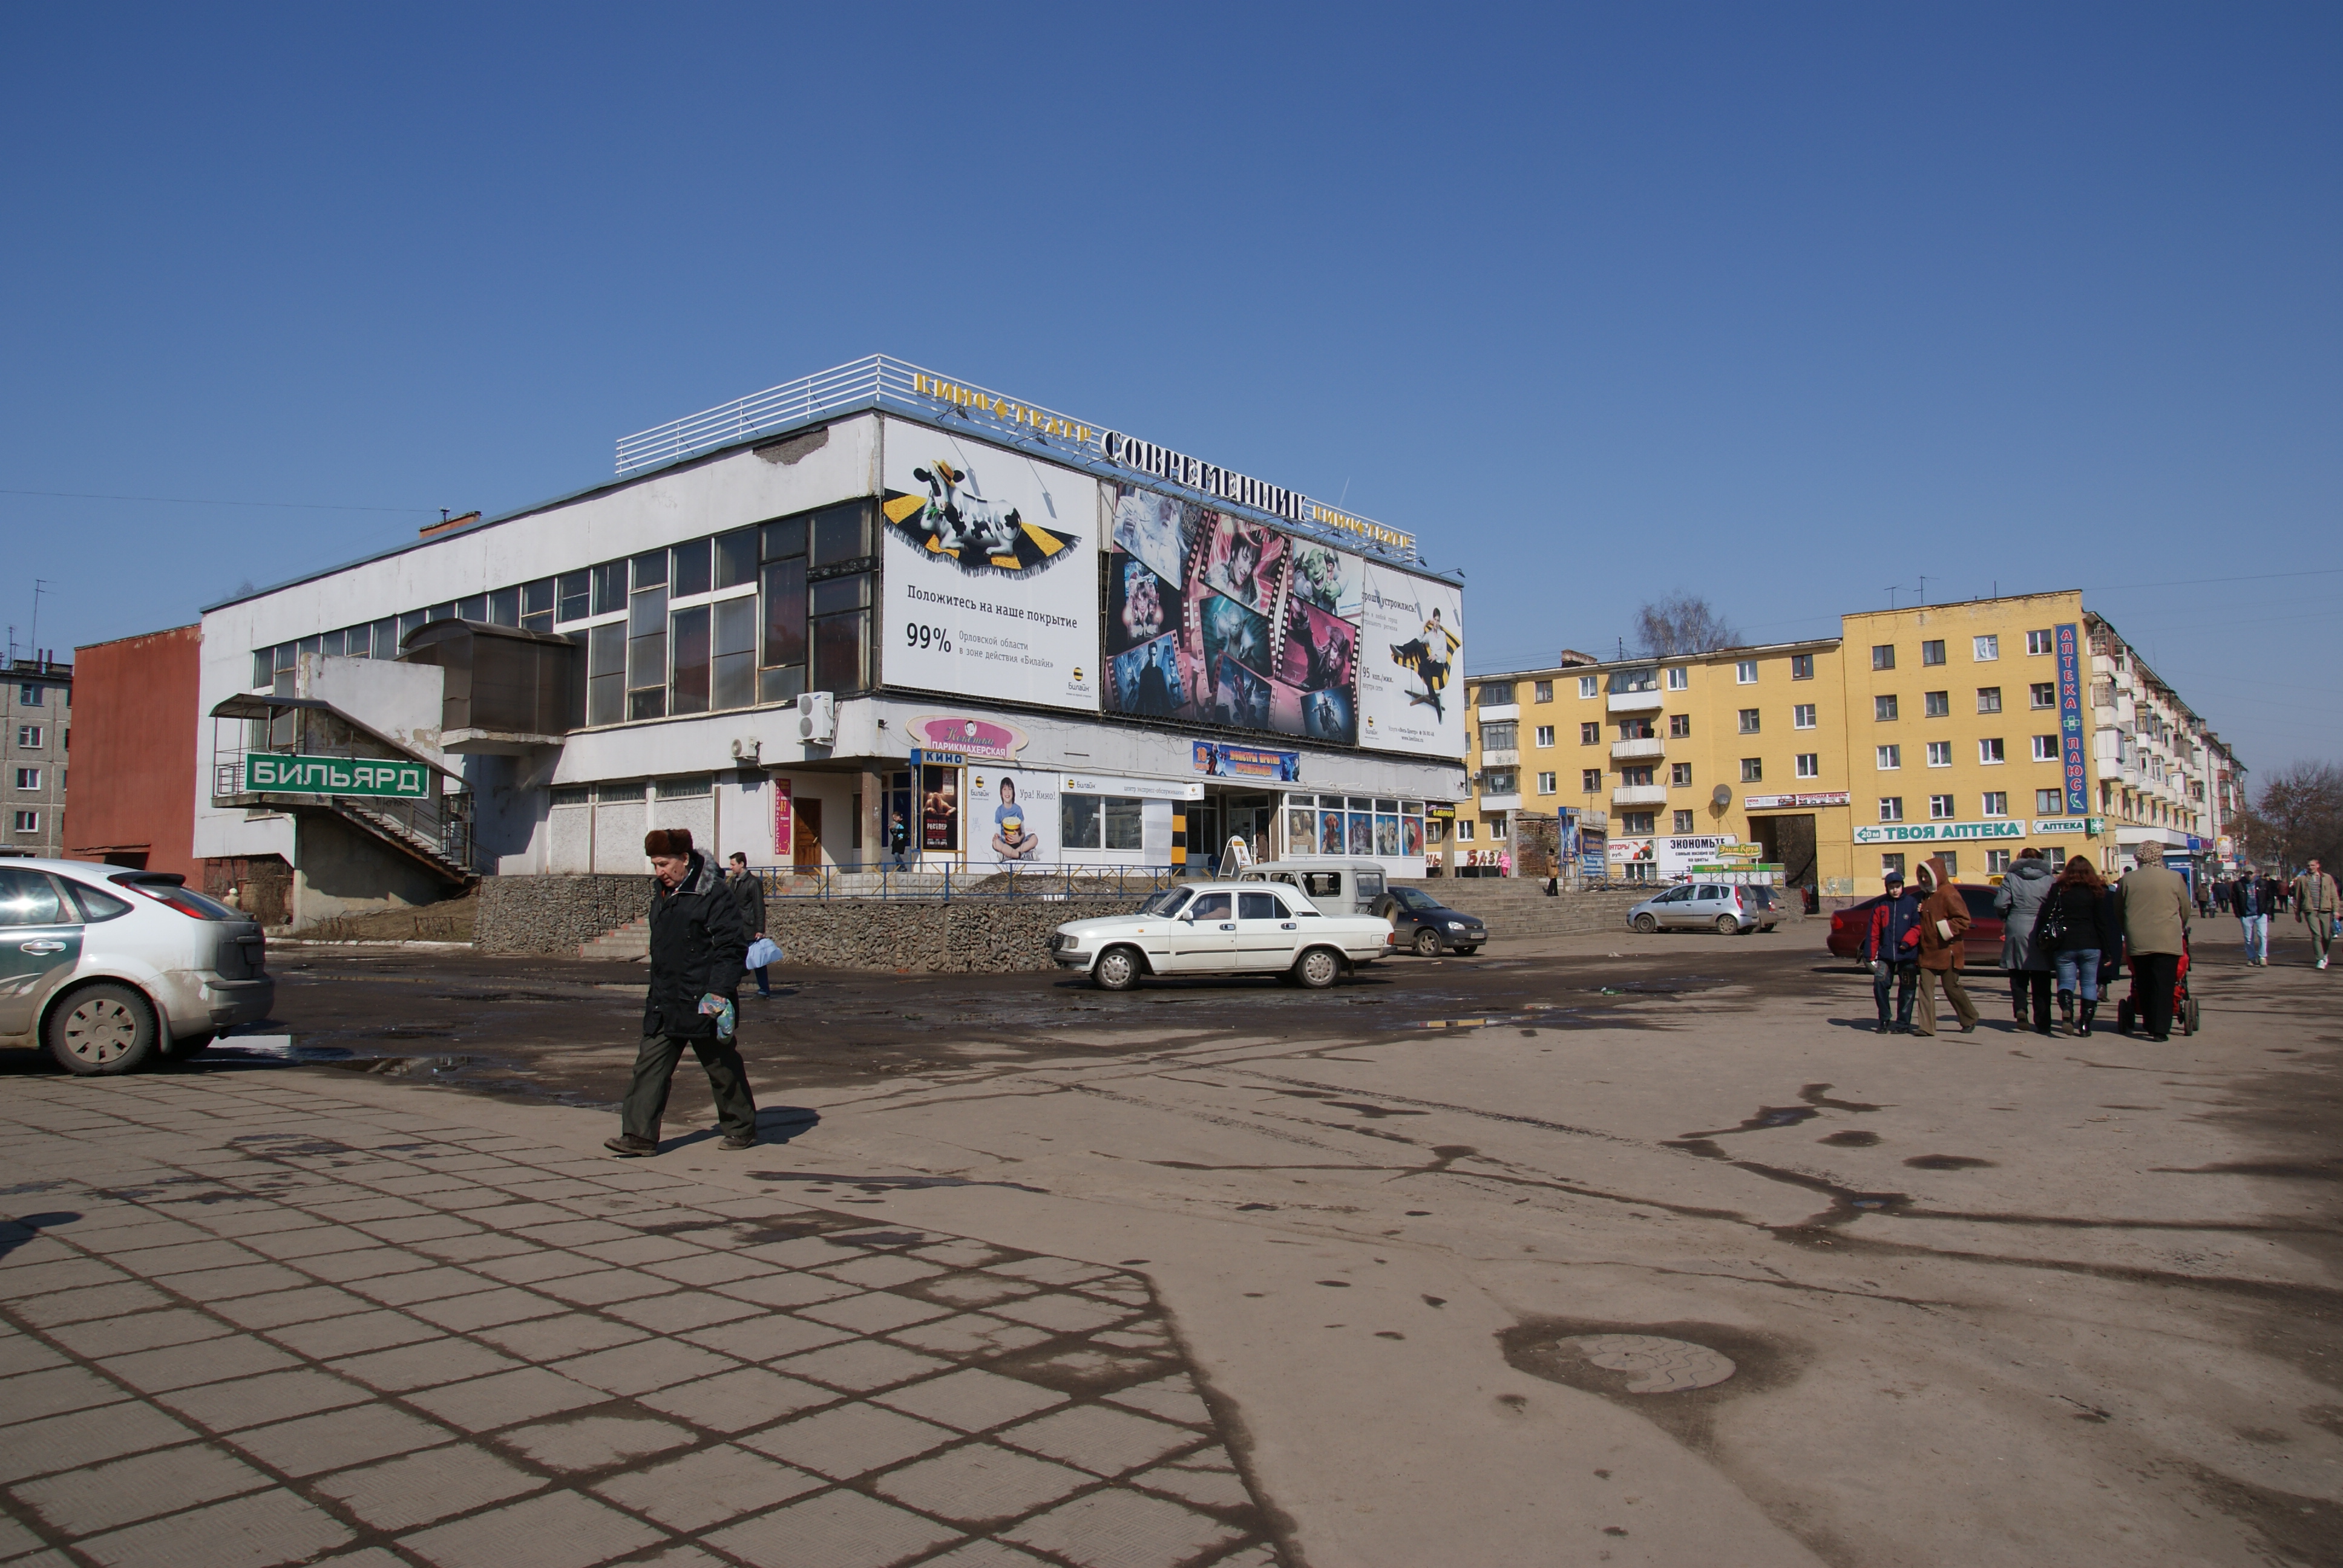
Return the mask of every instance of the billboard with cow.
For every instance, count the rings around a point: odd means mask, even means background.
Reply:
[[[1095,713],[1101,690],[1096,542],[1101,506],[1098,481],[1080,472],[929,427],[890,418],[884,424],[882,490],[883,576],[880,658],[888,685]],[[819,610],[820,584],[810,586]]]

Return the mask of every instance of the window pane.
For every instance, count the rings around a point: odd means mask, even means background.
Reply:
[[[591,568],[592,586],[592,614],[599,615],[624,609],[626,601],[626,562],[613,561]]]
[[[459,600],[456,607],[454,618],[475,622],[485,621],[488,618],[488,595],[475,595]]]
[[[769,703],[789,700],[805,690],[803,664],[762,668],[758,674],[759,702]]]
[[[752,528],[738,529],[718,537],[715,540],[714,585],[718,589],[754,581],[758,561],[758,531]]]
[[[855,576],[821,582],[813,586],[811,611],[817,616],[867,607],[870,602],[870,575],[860,574]]]
[[[714,618],[713,651],[718,656],[752,653],[755,648],[757,599],[752,596],[741,596],[713,606]]]
[[[586,569],[561,574],[557,582],[557,619],[564,622],[585,618],[591,613],[590,585],[593,574]]]
[[[806,658],[807,603],[804,560],[797,558],[768,566],[763,569],[764,641],[761,663],[766,666],[802,666]]]
[[[679,714],[707,711],[709,700],[710,615],[707,605],[676,611],[673,617],[673,666],[669,712]]]
[[[318,651],[321,655],[338,657],[344,654],[344,634],[338,630],[324,634],[318,640]]]
[[[804,556],[807,546],[807,521],[803,517],[766,523],[761,529],[761,554],[764,560],[769,561],[780,558]]]
[[[631,596],[628,622],[629,637],[641,638],[656,634],[663,630],[666,618],[667,597],[664,591],[657,588]]]
[[[520,605],[521,590],[518,586],[494,591],[489,595],[487,619],[497,626],[518,627],[520,623]]]
[[[668,580],[669,558],[666,549],[643,553],[632,558],[630,565],[631,589],[638,591],[653,587],[664,587]]]
[[[624,626],[614,623],[592,628],[589,636],[588,724],[601,725],[618,723],[624,716],[624,668],[627,641]]]
[[[628,692],[628,717],[630,721],[652,719],[663,717],[666,693],[663,687]]]
[[[372,657],[380,659],[395,659],[398,653],[398,628],[395,618],[387,618],[373,623]]]
[[[521,608],[524,615],[549,612],[555,608],[555,579],[550,577],[538,579],[523,585]]]
[[[824,510],[814,517],[812,565],[819,567],[837,564],[870,555],[867,533],[868,507],[859,501]]]
[[[1142,847],[1142,802],[1137,799],[1108,797],[1102,799],[1104,849],[1135,851]]]
[[[272,685],[274,678],[273,649],[262,649],[254,651],[253,661],[251,689],[256,689]]]
[[[721,710],[748,707],[754,701],[757,672],[753,654],[744,652],[729,655],[719,654],[713,658],[711,708]]]
[[[670,588],[672,596],[681,597],[708,591],[712,585],[710,560],[711,540],[705,538],[673,547]]]
[[[870,612],[860,610],[815,622],[812,678],[814,689],[844,692],[862,689],[866,683],[863,678]]]
[[[1100,849],[1100,797],[1071,793],[1061,793],[1061,845],[1069,849]]]

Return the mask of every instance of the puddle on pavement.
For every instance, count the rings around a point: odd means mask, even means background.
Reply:
[[[1801,1348],[1776,1337],[1717,1323],[1678,1322],[1645,1324],[1537,1317],[1519,1323],[1498,1335],[1504,1359],[1516,1369],[1552,1382],[1601,1396],[1649,1419],[1690,1448],[1713,1447],[1715,1412],[1726,1402],[1779,1388],[1793,1381],[1805,1356]]]

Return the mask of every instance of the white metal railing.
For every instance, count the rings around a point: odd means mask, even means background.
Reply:
[[[927,416],[960,416],[1007,437],[1041,441],[1065,454],[1068,460],[1121,471],[1120,448],[1111,457],[1105,427],[880,354],[790,381],[620,438],[617,444],[617,473],[623,477],[770,432],[855,410],[889,405]],[[1414,536],[1281,490],[1318,518],[1277,517],[1277,525],[1368,555],[1414,561]],[[1133,476],[1141,483],[1162,483],[1162,470],[1157,469]],[[1193,473],[1223,473],[1182,458]],[[1234,490],[1223,490],[1212,504],[1228,506]],[[1187,488],[1175,473],[1170,483]],[[1232,484],[1242,477],[1223,475]]]

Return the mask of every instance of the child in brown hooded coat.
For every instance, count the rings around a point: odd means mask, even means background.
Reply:
[[[1961,1033],[1974,1031],[1979,1016],[1962,984],[1965,935],[1972,920],[1964,897],[1953,884],[1941,859],[1933,858],[1918,868],[1924,889],[1919,928],[1920,992],[1916,1034],[1932,1037],[1936,1033],[1936,989],[1940,984],[1958,1019]]]

